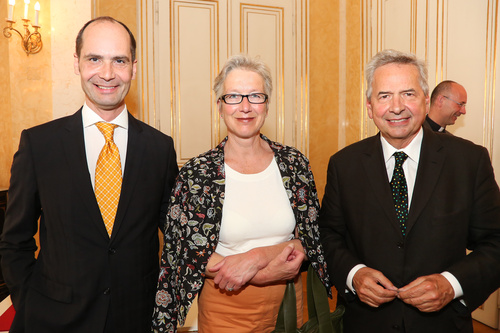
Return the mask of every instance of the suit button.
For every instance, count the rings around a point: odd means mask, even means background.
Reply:
[[[116,249],[114,248],[110,248],[109,247],[108,252],[110,255],[114,255],[116,253]]]
[[[106,288],[106,290],[102,293],[105,295],[109,295],[111,292],[110,288]]]
[[[397,244],[396,244],[399,249],[405,248],[404,247],[404,243],[402,242],[397,242]]]
[[[401,330],[401,327],[398,325],[396,324],[392,326],[393,329],[399,331]]]

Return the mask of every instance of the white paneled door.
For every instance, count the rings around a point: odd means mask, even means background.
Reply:
[[[245,53],[262,58],[271,68],[274,89],[271,98],[269,115],[262,131],[270,139],[294,146],[307,154],[308,105],[307,100],[308,81],[307,34],[307,0],[255,0],[251,1],[229,0],[210,1],[182,0],[159,1],[141,0],[141,42],[149,52],[143,53],[141,82],[143,90],[143,119],[174,138],[180,166],[191,158],[217,145],[226,136],[226,130],[219,117],[215,96],[212,90],[213,81],[227,58],[234,54]]]

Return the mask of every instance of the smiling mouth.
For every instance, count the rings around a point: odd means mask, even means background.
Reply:
[[[398,123],[406,121],[408,118],[403,118],[401,119],[389,119],[388,121],[392,123]]]
[[[98,87],[100,89],[106,90],[110,90],[116,88],[116,86],[104,86],[96,85],[96,87]]]

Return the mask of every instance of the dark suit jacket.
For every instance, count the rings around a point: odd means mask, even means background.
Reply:
[[[102,332],[109,312],[118,332],[149,332],[159,270],[158,228],[164,226],[160,216],[165,216],[172,185],[178,172],[172,139],[129,115],[128,144],[121,195],[111,239],[107,234],[93,190],[86,160],[81,109],[76,114],[22,131],[19,148],[14,157],[5,223],[0,245],[3,273],[11,294],[16,314],[11,332],[63,333],[78,332],[87,333]],[[34,254],[36,247],[34,237],[39,216],[40,253],[35,261]]]
[[[320,232],[330,275],[338,291],[339,302],[347,305],[344,321],[345,333],[372,332],[391,332],[405,323],[406,333],[437,332],[472,332],[470,313],[500,286],[500,196],[487,150],[470,142],[454,136],[437,134],[425,127],[420,158],[407,226],[407,237],[403,238],[396,219],[379,134],[347,147],[331,157],[328,169],[327,182],[320,215]],[[366,305],[350,292],[346,292],[346,279],[349,272],[354,266],[361,263],[380,271],[398,287],[403,287],[420,276],[449,271],[457,278],[463,289],[467,309],[458,300],[454,300],[439,312],[425,314],[397,299],[378,308],[372,308]],[[466,248],[474,250],[472,254],[466,256]]]
[[[450,134],[449,133],[445,128],[442,132],[438,131],[441,129],[441,125],[440,125],[435,122],[427,115],[424,124],[424,126],[430,126],[428,127],[434,131],[435,132],[446,133]]]

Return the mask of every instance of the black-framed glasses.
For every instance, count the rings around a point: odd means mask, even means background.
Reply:
[[[262,104],[266,102],[268,98],[269,97],[265,94],[261,93],[255,93],[247,95],[237,94],[226,94],[221,96],[221,99],[227,104],[232,105],[239,104],[244,100],[242,99],[246,97],[249,103],[254,104]]]
[[[444,95],[442,96],[449,100],[457,104],[460,108],[464,107],[464,108],[466,107],[466,103],[461,103],[454,100]]]

